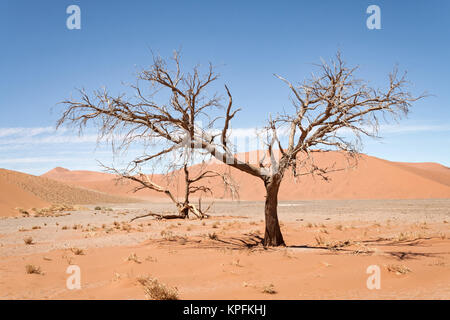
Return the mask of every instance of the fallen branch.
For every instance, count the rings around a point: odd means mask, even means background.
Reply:
[[[132,218],[130,221],[131,222],[138,219],[147,217],[152,216],[157,218],[158,219],[185,219],[185,216],[179,215],[166,215],[153,213],[149,213],[144,215],[143,215]]]

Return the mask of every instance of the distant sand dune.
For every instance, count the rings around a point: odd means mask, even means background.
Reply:
[[[296,182],[288,172],[282,183],[279,196],[280,200],[352,199],[419,199],[450,198],[450,169],[437,163],[411,163],[393,162],[361,154],[361,158],[357,167],[343,171],[331,173],[329,182],[324,181],[318,177],[302,176]],[[114,176],[109,174],[89,171],[71,171],[61,168],[55,168],[42,176],[70,184],[117,195],[129,195],[135,184],[127,182],[118,184],[114,182]],[[261,180],[217,162],[211,162],[207,168],[223,172],[228,170],[239,186],[240,200],[264,200],[265,192],[263,184]],[[316,164],[342,166],[345,160],[341,153],[334,152],[326,152],[315,155]],[[210,179],[207,183],[212,186],[216,196],[221,198],[224,194],[220,179]],[[149,190],[142,190],[134,195],[145,198],[166,198],[162,194]],[[183,183],[181,177],[169,186],[181,195],[183,190]],[[154,175],[153,178],[157,183],[166,184],[164,177],[160,175]],[[193,169],[194,173],[199,166],[195,165]],[[229,198],[229,194],[224,197]]]
[[[124,197],[120,197],[65,184],[48,178],[35,176],[10,170],[0,169],[0,216],[9,216],[18,214],[15,208],[20,207],[25,209],[29,209],[34,207],[41,208],[53,204],[84,204],[107,203],[129,202],[131,200]]]

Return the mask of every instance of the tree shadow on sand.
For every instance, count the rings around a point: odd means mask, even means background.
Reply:
[[[274,251],[281,248],[294,249],[298,249],[304,251],[323,251],[319,254],[332,255],[342,254],[361,255],[372,255],[376,252],[370,248],[374,247],[392,247],[394,246],[401,247],[405,246],[410,247],[421,247],[428,246],[424,241],[433,239],[433,237],[401,241],[385,238],[363,240],[356,242],[338,242],[333,245],[310,245],[306,244],[294,245],[288,245],[284,247],[263,247],[263,238],[257,234],[253,233],[248,233],[241,236],[222,237],[215,234],[209,234],[207,238],[193,238],[175,237],[170,240],[159,240],[158,243],[162,245],[167,244],[174,243],[193,248],[214,249],[241,250],[266,250]],[[443,255],[450,254],[450,252],[412,252],[408,250],[400,250],[393,251],[383,251],[382,254],[400,260],[405,260],[423,258],[435,258]],[[354,247],[357,245],[372,245],[366,250],[362,250]]]

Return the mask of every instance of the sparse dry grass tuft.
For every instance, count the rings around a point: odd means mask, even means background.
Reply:
[[[412,272],[407,266],[401,265],[389,265],[388,264],[387,269],[389,272],[393,272],[399,275],[402,274],[406,274],[410,272]]]
[[[353,251],[351,253],[355,255],[370,255],[374,253],[375,252],[371,249],[365,246],[360,246],[360,247]]]
[[[430,266],[436,266],[445,267],[446,265],[446,263],[442,261],[437,261],[427,264]]]
[[[153,279],[148,277],[140,277],[136,280],[144,287],[144,293],[148,299],[157,300],[179,300],[178,292],[177,288],[172,288],[160,283],[157,279]]]
[[[397,240],[400,241],[405,241],[409,239],[411,237],[407,234],[409,233],[404,233],[402,232],[398,235]]]
[[[350,240],[344,240],[340,241],[336,241],[328,243],[326,243],[327,248],[330,249],[338,249],[340,248],[349,246],[353,244],[354,243]]]
[[[242,263],[241,265],[240,263],[240,259],[235,259],[237,260],[233,260],[230,264],[230,265],[238,267],[243,267]]]
[[[354,243],[350,240],[334,241],[327,242],[329,241],[327,241],[319,235],[314,237],[318,246],[323,246],[331,250],[336,250],[340,248],[352,245]]]
[[[129,232],[133,229],[132,228],[130,224],[128,223],[124,223],[126,222],[122,223],[122,230]]]
[[[157,259],[152,257],[153,256],[148,256],[144,259],[147,261],[152,262],[157,262]]]
[[[317,236],[315,236],[315,238],[317,245],[321,245],[325,244],[325,240],[319,235]]]

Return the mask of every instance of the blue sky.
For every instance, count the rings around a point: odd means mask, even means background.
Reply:
[[[104,85],[114,92],[119,92],[122,82],[133,82],[135,73],[151,61],[150,49],[168,57],[174,49],[181,48],[185,66],[210,62],[218,66],[222,84],[226,82],[231,89],[236,105],[244,109],[233,123],[235,128],[253,128],[264,124],[268,113],[289,108],[289,93],[285,85],[272,74],[277,73],[295,82],[301,81],[313,70],[311,64],[319,61],[320,56],[328,60],[339,48],[349,64],[361,66],[359,76],[368,80],[375,86],[383,86],[388,73],[397,62],[401,70],[408,70],[409,79],[414,83],[413,92],[429,91],[432,96],[415,104],[409,117],[381,132],[384,137],[383,141],[366,141],[363,152],[393,161],[439,162],[450,167],[450,1],[445,1],[233,1],[149,1],[49,0],[37,1],[1,0],[0,8],[0,167],[37,174],[41,174],[56,166],[78,169],[99,170],[96,160],[108,162],[112,152],[105,146],[96,146],[95,132],[89,132],[81,138],[71,130],[54,131],[54,127],[61,108],[57,103],[69,97],[76,88],[96,89]],[[66,7],[75,3],[81,7],[81,30],[67,30],[66,25]],[[366,8],[373,3],[381,8],[381,30],[369,30],[366,26]],[[130,152],[140,152],[138,146]]]

